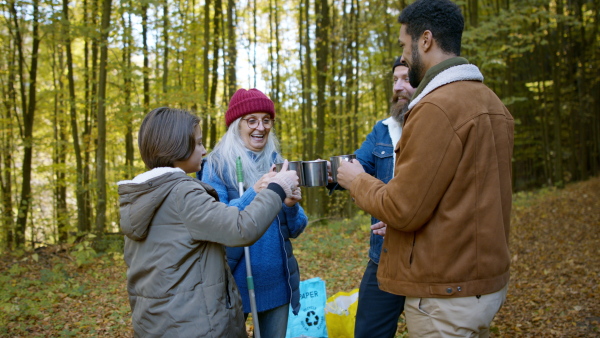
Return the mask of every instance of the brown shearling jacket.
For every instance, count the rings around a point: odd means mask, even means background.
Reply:
[[[426,298],[459,297],[487,294],[498,291],[508,283],[510,259],[508,244],[512,195],[512,161],[514,120],[499,98],[480,81],[457,81],[437,87],[426,95],[409,111],[401,138],[396,147],[395,176],[387,185],[367,174],[359,174],[351,184],[350,193],[359,207],[388,225],[377,276],[382,290],[401,295]]]

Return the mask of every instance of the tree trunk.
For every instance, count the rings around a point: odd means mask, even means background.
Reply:
[[[163,101],[167,104],[168,100],[166,95],[168,91],[168,87],[169,65],[168,63],[169,59],[169,17],[168,0],[164,0],[163,7],[163,41],[164,45],[163,62],[162,90],[164,95]]]
[[[279,25],[280,27],[279,14],[279,8],[278,1],[274,0],[274,4],[275,10],[274,8],[275,20],[275,49],[276,63],[276,67],[275,74],[276,72],[275,80],[274,89],[275,87],[274,94],[274,99],[278,106],[281,107],[281,75],[280,68],[281,64],[280,59],[281,43]]]
[[[252,65],[253,69],[253,76],[254,74],[253,81],[254,79],[253,87],[255,88],[257,85],[257,62],[256,58],[257,44],[258,37],[257,36],[257,0],[252,0],[253,7],[252,11],[253,21],[253,55]]]
[[[479,16],[478,18],[479,9],[479,5],[478,0],[468,0],[468,4],[469,22],[472,27],[477,27],[479,22]]]
[[[236,20],[237,15],[236,13],[235,0],[228,0],[227,3],[227,36],[228,40],[227,47],[227,70],[228,80],[226,85],[227,89],[225,93],[226,98],[230,98],[234,94],[237,87],[236,69],[237,59],[237,46],[235,30],[237,25]]]
[[[150,109],[150,81],[149,77],[150,73],[149,64],[149,60],[148,35],[148,19],[147,14],[148,8],[148,4],[146,1],[142,1],[141,6],[142,23],[143,57],[143,98],[144,110],[147,114]]]
[[[305,85],[303,88],[303,92],[305,105],[305,124],[306,126],[303,132],[307,140],[304,158],[314,159],[314,131],[312,117],[312,60],[310,39],[309,8],[310,4],[309,0],[304,0],[304,6],[305,30],[299,34],[304,34],[304,42],[305,58],[304,62],[305,70]]]
[[[54,216],[57,225],[58,243],[65,243],[68,239],[68,220],[69,218],[67,204],[66,173],[65,175],[66,165],[66,148],[67,140],[66,131],[63,102],[64,85],[60,76],[60,72],[64,69],[64,63],[62,51],[57,51],[54,44],[54,52],[52,55],[52,66],[53,82],[55,91],[54,100],[54,121],[53,125],[54,133],[53,169],[54,177]],[[56,59],[58,53],[58,63]]]
[[[73,60],[71,46],[69,13],[68,0],[63,0],[63,24],[66,54],[67,58],[69,102],[70,121],[76,164],[76,173],[77,177],[76,182],[77,223],[78,232],[84,232],[89,231],[89,227],[86,221],[85,204],[86,190],[84,184],[82,151],[80,146],[78,125],[77,120],[75,85],[73,69]]]
[[[20,200],[16,225],[17,227],[17,245],[25,245],[25,233],[31,202],[31,180],[32,166],[33,144],[33,128],[36,105],[36,87],[38,60],[38,54],[40,42],[38,22],[39,16],[39,0],[33,0],[33,11],[32,22],[33,24],[32,37],[31,62],[28,81],[29,87],[29,91],[27,109],[23,111],[23,134],[24,152],[23,156],[21,200]],[[24,61],[21,53],[19,64],[21,68]],[[16,23],[16,10],[13,4],[14,17]],[[22,89],[24,88],[23,83],[25,80],[21,77]],[[24,92],[22,96],[24,99]]]
[[[211,108],[216,105],[216,98],[219,76],[218,72],[219,62],[219,56],[221,48],[220,40],[221,30],[222,4],[222,0],[215,0],[214,10],[215,9],[213,20],[213,61],[211,71],[211,79],[209,103]],[[211,117],[210,124],[210,147],[213,148],[216,143],[216,119]]]
[[[123,12],[122,16],[123,34],[123,45],[124,43],[122,58],[123,56],[123,97],[125,110],[124,114],[126,127],[125,135],[125,169],[124,178],[129,179],[133,177],[134,173],[134,154],[133,131],[133,115],[131,99],[131,94],[133,85],[132,82],[132,63],[131,63],[133,39],[131,29],[132,31],[131,8],[131,3],[127,2],[125,9],[127,11],[127,15]]]
[[[348,152],[352,152],[359,147],[358,134],[358,129],[359,127],[358,122],[360,118],[359,113],[360,79],[359,71],[360,67],[359,49],[362,44],[360,30],[360,1],[356,0],[355,9],[353,12],[354,19],[353,20],[353,34],[355,43],[352,51],[355,70],[355,84],[353,88],[355,93],[353,97],[354,101],[353,106],[354,115],[352,127],[353,127],[352,140],[351,146]]]
[[[2,214],[0,218],[2,221],[5,238],[6,248],[10,250],[13,248],[14,240],[14,222],[12,188],[13,179],[12,174],[13,159],[12,154],[14,133],[13,116],[13,111],[16,107],[16,94],[14,86],[16,82],[15,67],[16,55],[15,42],[11,41],[8,52],[2,54],[6,56],[6,62],[8,70],[7,79],[7,83],[3,83],[2,90],[3,103],[5,108],[5,115],[0,117],[6,121],[3,128],[0,132],[1,141],[0,150],[0,181],[2,205]]]
[[[97,117],[98,135],[96,163],[97,169],[96,173],[97,183],[96,234],[103,235],[106,219],[106,172],[105,168],[106,164],[106,123],[105,106],[107,79],[108,40],[109,28],[110,28],[111,0],[104,0],[103,5],[101,25],[101,37],[100,41],[101,47],[99,72],[98,95],[98,108]]]
[[[554,154],[555,158],[554,175],[554,185],[560,188],[564,187],[564,178],[562,157],[563,153],[561,137],[561,131],[563,127],[561,120],[561,111],[562,109],[559,100],[562,97],[561,92],[561,77],[562,77],[560,64],[562,63],[562,53],[559,53],[554,59],[553,75],[554,101],[553,114],[554,122]],[[556,27],[557,33],[556,50],[560,50],[562,43],[563,25],[560,19]],[[562,0],[557,0],[556,6],[558,17],[562,16]]]
[[[296,139],[302,140],[301,145],[300,154],[303,159],[307,159],[308,138],[302,137],[307,128],[307,123],[306,119],[308,106],[305,100],[306,96],[305,94],[306,88],[306,74],[305,57],[303,53],[304,43],[304,9],[303,11],[304,1],[300,1],[300,5],[298,19],[298,38],[299,36],[298,46],[299,62],[301,93],[300,107],[301,115],[301,128],[299,132],[297,131]]]
[[[316,142],[315,153],[316,157],[321,158],[325,157],[324,151],[325,133],[325,117],[327,105],[325,94],[329,71],[329,58],[330,28],[330,17],[328,0],[315,0],[315,13],[318,13],[316,25],[316,53],[317,75],[317,109]]]
[[[209,149],[213,149],[216,142],[215,141],[208,131],[210,119],[209,111],[208,98],[210,94],[209,87],[210,65],[209,61],[210,39],[210,8],[211,0],[205,0],[204,11],[204,36],[203,59],[203,78],[201,98],[202,108],[204,115],[202,120],[203,140],[203,144],[208,145]],[[211,140],[208,143],[207,140]]]
[[[92,206],[93,202],[93,188],[91,182],[91,159],[94,148],[94,142],[92,135],[96,118],[97,104],[96,100],[97,86],[98,47],[98,38],[96,33],[92,31],[91,42],[91,47],[88,41],[90,37],[86,35],[86,106],[84,120],[84,128],[82,136],[82,144],[84,145],[83,168],[83,182],[85,198],[85,232],[92,231],[93,215],[93,210]],[[91,10],[87,11],[87,0],[84,0],[85,14],[85,23],[95,28],[97,24],[98,0],[92,0]],[[88,56],[91,51],[91,61]]]

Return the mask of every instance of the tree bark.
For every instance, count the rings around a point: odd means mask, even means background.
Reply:
[[[32,38],[31,62],[28,81],[29,85],[29,89],[27,109],[23,110],[23,134],[24,152],[23,157],[21,198],[19,205],[16,225],[17,229],[17,245],[25,245],[25,234],[31,202],[31,180],[32,166],[33,144],[33,129],[36,106],[36,94],[38,59],[38,53],[40,44],[39,31],[39,0],[33,0],[33,8],[32,25],[33,23]],[[20,68],[23,67],[24,60],[21,51],[20,64]],[[14,12],[14,20],[17,21],[16,13],[16,9],[13,4],[12,8]],[[22,90],[24,90],[24,80],[21,75],[21,80]],[[22,96],[23,100],[25,96],[23,92]],[[18,29],[18,25],[14,24]]]
[[[219,76],[218,72],[219,62],[219,56],[221,49],[220,37],[221,33],[222,2],[221,0],[220,0],[215,0],[214,8],[213,27],[213,60],[211,70],[211,79],[209,103],[211,108],[216,105],[216,98]],[[211,118],[210,123],[210,147],[213,148],[216,143],[216,119]]]
[[[7,79],[6,83],[2,83],[3,99],[3,104],[5,108],[5,115],[0,117],[6,121],[3,129],[0,132],[1,141],[0,152],[0,181],[2,205],[2,214],[0,218],[2,221],[5,238],[6,248],[12,250],[15,238],[14,235],[14,222],[12,188],[13,179],[12,174],[13,166],[12,161],[13,137],[14,139],[13,111],[16,107],[16,94],[14,86],[16,82],[15,66],[16,58],[16,53],[15,42],[11,41],[8,46],[8,50],[2,55],[6,55],[7,73]]]
[[[67,76],[68,81],[69,105],[71,132],[75,154],[76,168],[76,189],[77,217],[77,230],[82,233],[90,230],[86,220],[85,191],[82,153],[80,144],[77,118],[75,86],[72,51],[71,46],[69,13],[68,0],[63,0],[62,5],[63,17],[64,41],[67,59],[67,67],[68,71]]]
[[[317,13],[316,32],[316,55],[317,77],[317,107],[316,139],[315,156],[319,158],[325,157],[324,151],[325,133],[325,118],[327,103],[325,95],[329,71],[329,63],[330,25],[330,17],[328,0],[315,0],[315,13]]]
[[[310,40],[310,23],[309,7],[310,3],[309,0],[304,0],[303,11],[304,9],[305,26],[305,30],[299,34],[304,34],[304,44],[305,58],[304,62],[305,70],[305,83],[303,87],[303,93],[305,105],[305,128],[303,132],[307,139],[304,159],[305,158],[314,158],[314,133],[312,113],[312,55]]]
[[[149,112],[150,102],[150,82],[149,75],[150,77],[149,60],[148,35],[148,19],[147,14],[148,8],[148,4],[146,1],[142,1],[141,6],[142,23],[143,59],[143,98],[144,110],[146,113]]]
[[[560,64],[562,59],[562,53],[558,53],[554,59],[553,75],[554,101],[553,113],[554,123],[553,127],[554,137],[554,154],[555,158],[554,175],[554,185],[560,188],[564,187],[564,183],[563,162],[562,157],[563,153],[561,135],[561,131],[563,126],[561,122],[561,112],[562,108],[558,99],[562,97],[560,87],[561,89],[561,79],[562,77]],[[557,33],[556,50],[559,51],[562,45],[563,23],[559,20],[557,27]],[[562,0],[557,0],[556,7],[558,17],[562,16],[563,6]]]
[[[126,129],[125,134],[125,169],[124,178],[129,179],[133,177],[134,173],[134,154],[133,131],[133,115],[131,99],[131,94],[133,85],[132,76],[132,64],[131,60],[132,56],[132,44],[133,46],[131,11],[131,3],[128,1],[122,14],[123,36],[123,51],[122,55],[123,61],[123,96],[125,111],[124,113]]]
[[[163,7],[163,41],[164,45],[163,58],[163,65],[162,88],[163,94],[167,94],[168,90],[169,65],[168,63],[169,59],[169,17],[168,0],[164,0]],[[162,99],[166,102],[169,100],[166,96]]]
[[[210,45],[210,8],[211,0],[205,0],[204,7],[204,34],[203,59],[203,77],[201,98],[202,108],[204,115],[202,120],[203,140],[203,144],[208,145],[211,150],[216,142],[208,131],[211,118],[209,114],[209,107],[208,100],[210,93],[209,87],[210,69],[209,55]]]
[[[54,135],[53,164],[54,184],[54,217],[56,221],[58,237],[58,243],[65,243],[68,239],[68,218],[66,179],[66,148],[67,140],[64,113],[63,100],[64,85],[60,73],[64,66],[62,51],[53,46],[54,52],[52,55],[52,67],[53,83],[55,91],[54,100],[54,121],[53,125]],[[58,55],[58,61],[56,60]]]
[[[96,162],[97,169],[96,173],[97,181],[96,233],[101,236],[104,231],[106,220],[106,121],[106,102],[107,70],[108,48],[108,37],[110,25],[110,19],[112,7],[111,0],[104,0],[103,4],[101,25],[100,54],[98,93],[98,110],[97,114],[98,136],[98,140]]]
[[[227,0],[227,36],[228,40],[227,47],[227,70],[228,80],[226,85],[227,89],[225,94],[228,99],[234,94],[237,87],[236,67],[237,61],[237,44],[235,31],[237,24],[236,19],[237,17],[235,4],[236,4],[234,0]]]

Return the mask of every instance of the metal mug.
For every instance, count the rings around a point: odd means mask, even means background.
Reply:
[[[303,186],[305,185],[304,180],[303,168],[302,161],[288,161],[288,170],[295,170],[299,179],[299,186]],[[280,172],[282,168],[283,164],[283,162],[281,163],[275,163],[276,168],[276,172]]]
[[[357,158],[355,154],[350,154],[348,155],[344,155],[334,156],[330,157],[331,167],[331,171],[332,177],[334,182],[337,182],[337,173],[338,169],[342,162],[343,161],[350,161]]]
[[[304,161],[302,162],[304,178],[304,185],[308,187],[327,186],[328,182],[327,161],[325,160],[316,160],[312,161]]]

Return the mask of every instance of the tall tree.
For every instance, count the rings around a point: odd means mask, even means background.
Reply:
[[[216,103],[219,76],[218,71],[221,47],[220,38],[221,33],[222,11],[222,0],[215,0],[214,5],[213,28],[213,44],[212,42],[213,52],[212,57],[213,57],[211,69],[211,78],[209,102],[208,103],[210,107],[215,107]],[[210,148],[213,148],[216,143],[216,119],[210,119]]]
[[[299,29],[301,29],[299,33],[301,37],[300,42],[304,51],[304,58],[301,64],[304,66],[302,70],[302,90],[303,104],[302,108],[303,120],[303,132],[306,142],[304,146],[303,158],[314,158],[314,132],[312,114],[312,59],[310,25],[310,4],[309,0],[301,0],[301,12]]]
[[[82,233],[90,230],[87,220],[86,209],[90,207],[86,207],[86,188],[84,182],[83,160],[79,137],[78,117],[77,115],[74,72],[70,30],[69,7],[69,0],[63,0],[62,4],[63,20],[63,34],[67,60],[66,59],[68,73],[67,74],[68,83],[69,105],[71,131],[71,135],[73,142],[76,166],[76,184],[77,222],[77,230]]]
[[[56,221],[59,242],[63,243],[67,241],[69,228],[68,219],[66,171],[66,155],[67,151],[66,147],[67,143],[66,121],[64,117],[63,97],[64,87],[63,80],[60,73],[64,67],[64,58],[61,46],[53,43],[54,54],[52,52],[52,72],[54,89],[54,114],[53,119],[54,143],[52,156],[53,160],[54,192],[54,217]],[[54,37],[54,41],[58,40],[58,37]]]
[[[150,102],[150,76],[149,57],[148,34],[148,16],[147,12],[149,7],[148,2],[151,0],[142,0],[141,3],[142,29],[142,38],[143,46],[142,44],[143,58],[143,107],[145,112],[149,112]]]
[[[200,97],[203,108],[204,115],[202,128],[203,132],[203,143],[208,145],[211,150],[214,146],[215,142],[212,136],[206,132],[209,128],[209,122],[210,120],[208,99],[210,95],[209,85],[210,71],[209,61],[210,37],[210,8],[211,0],[205,0],[204,9],[204,42],[202,59],[203,63],[203,68],[202,91]],[[210,144],[206,141],[210,138]]]
[[[123,29],[123,49],[122,56],[124,109],[125,127],[125,171],[124,176],[127,178],[133,177],[134,159],[133,126],[133,110],[131,98],[133,85],[132,72],[132,56],[133,42],[132,31],[131,8],[131,3],[128,1],[122,5],[122,13],[121,17]]]
[[[253,54],[252,63],[254,78],[253,87],[255,88],[257,85],[257,58],[256,60],[257,50],[258,37],[257,28],[257,0],[252,0],[252,5],[253,31],[252,37],[253,47],[252,45],[253,50]]]
[[[104,231],[106,220],[106,203],[107,199],[106,190],[106,98],[107,76],[108,44],[108,39],[110,24],[110,19],[112,7],[111,0],[104,0],[102,12],[100,48],[101,52],[100,57],[98,90],[98,100],[97,124],[98,128],[96,166],[97,166],[96,173],[97,183],[96,232],[101,235]]]
[[[227,0],[227,47],[226,70],[227,76],[225,97],[229,98],[233,95],[237,87],[236,66],[237,63],[236,30],[237,25],[236,20],[237,16],[236,11],[236,2],[233,0]]]
[[[99,40],[94,28],[89,33],[84,35],[85,75],[85,111],[83,123],[82,142],[83,146],[83,182],[85,198],[85,222],[82,229],[87,232],[92,230],[93,214],[93,210],[92,206],[93,194],[91,160],[94,148],[94,141],[92,135],[95,127],[97,107],[97,76]],[[98,0],[92,0],[91,6],[88,5],[88,0],[84,0],[84,25],[95,28],[97,26]]]
[[[328,0],[315,0],[315,13],[317,13],[316,28],[316,58],[317,80],[317,107],[316,140],[315,155],[318,157],[325,157],[324,151],[325,131],[325,117],[327,105],[325,94],[329,71],[330,20],[330,17]]]
[[[37,86],[38,55],[40,43],[39,30],[39,0],[33,0],[32,4],[33,8],[32,19],[32,37],[31,60],[28,79],[24,78],[23,71],[25,64],[23,52],[23,43],[18,22],[16,7],[14,2],[12,2],[11,10],[13,15],[14,25],[17,34],[16,39],[17,48],[19,53],[19,62],[22,104],[23,110],[23,145],[24,149],[23,156],[21,197],[19,205],[16,225],[17,229],[16,236],[16,241],[18,245],[25,245],[25,234],[31,201],[31,180],[32,166],[33,144],[33,127],[36,108]],[[25,85],[25,81],[29,84],[28,99],[26,103]]]
[[[170,35],[169,26],[169,5],[168,0],[163,0],[163,44],[164,42],[163,51],[163,67],[162,86],[162,90],[163,94],[167,94],[168,88],[169,66],[169,33]],[[164,100],[167,100],[167,97],[165,96]]]
[[[563,41],[563,29],[564,25],[561,21],[563,12],[563,0],[556,0],[556,6],[557,14],[559,18],[557,26],[556,52],[554,59],[553,77],[554,85],[553,84],[554,92],[553,122],[554,126],[554,152],[555,156],[554,179],[554,184],[559,187],[564,187],[563,161],[562,134],[561,112],[562,108],[560,103],[557,99],[561,97],[562,69],[559,64],[562,63],[563,57],[561,52]]]
[[[4,127],[0,132],[0,182],[2,206],[2,214],[0,218],[2,222],[6,248],[12,249],[14,242],[14,222],[12,189],[13,179],[12,174],[13,166],[12,162],[13,138],[14,127],[13,122],[16,105],[16,92],[14,86],[16,82],[15,66],[16,58],[16,51],[14,42],[8,42],[8,50],[2,54],[5,58],[5,64],[7,68],[7,73],[6,82],[2,76],[2,93],[4,112],[0,117],[3,122]]]

